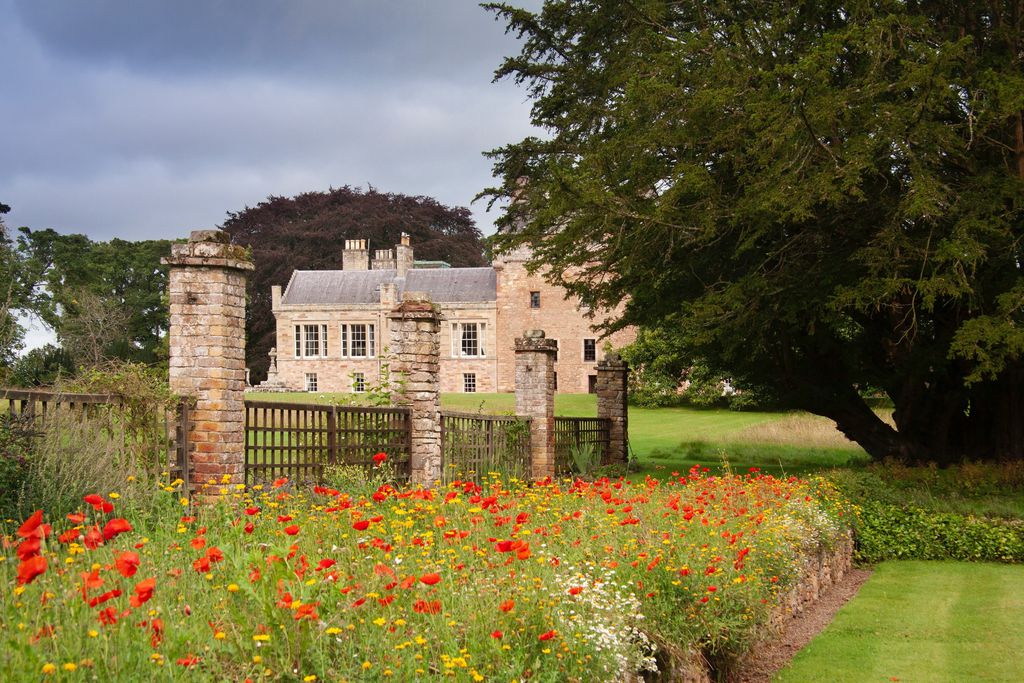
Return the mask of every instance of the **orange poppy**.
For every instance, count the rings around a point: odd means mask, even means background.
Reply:
[[[441,581],[441,578],[439,574],[431,572],[424,575],[420,577],[420,581],[425,584],[431,586],[435,585]]]

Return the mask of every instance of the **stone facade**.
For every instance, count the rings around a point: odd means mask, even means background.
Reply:
[[[591,326],[618,316],[620,311],[597,312],[591,320],[575,297],[567,298],[564,290],[545,281],[542,272],[529,273],[526,267],[530,254],[528,250],[521,249],[501,256],[493,265],[497,272],[498,364],[498,391],[511,392],[514,388],[515,361],[513,355],[504,352],[514,348],[516,338],[526,330],[543,328],[548,339],[556,342],[558,350],[555,360],[556,391],[560,393],[593,393],[597,374],[597,363],[604,358],[606,345],[619,349],[633,342],[637,333],[631,328],[617,332],[602,340]],[[584,340],[593,340],[594,354],[588,358]]]
[[[429,301],[422,296],[410,292],[406,300],[388,314],[391,370],[403,379],[393,399],[397,405],[411,407],[410,461],[412,482],[430,487],[442,478],[442,465],[440,418],[440,351],[438,342],[440,317]]]
[[[306,390],[307,374],[316,374],[317,391],[349,392],[354,390],[354,373],[361,373],[366,384],[375,384],[380,382],[388,351],[387,320],[396,303],[383,296],[378,304],[346,304],[292,306],[275,303],[274,313],[277,319],[278,382],[299,391]],[[445,392],[461,392],[465,390],[466,374],[472,374],[476,392],[497,392],[497,360],[493,351],[496,347],[496,309],[493,303],[438,303],[437,307],[440,317],[440,340],[441,390]],[[365,358],[341,357],[338,345],[342,324],[374,325],[375,355]],[[472,322],[482,326],[484,355],[476,358],[459,357],[455,352],[452,339],[452,323]],[[295,352],[295,327],[309,324],[327,325],[327,357],[305,357]]]
[[[535,480],[555,476],[554,374],[554,360],[557,348],[553,340],[546,338],[543,329],[524,332],[524,336],[515,340],[515,383],[516,414],[531,418],[530,427],[531,475]]]
[[[597,417],[609,419],[609,446],[604,459],[604,464],[625,463],[628,458],[628,366],[617,354],[612,353],[597,364]]]
[[[529,253],[521,252],[500,257],[491,268],[430,268],[429,296],[441,314],[441,387],[443,392],[513,392],[515,339],[527,329],[542,329],[559,345],[555,360],[555,385],[558,392],[581,393],[596,390],[597,363],[604,357],[607,342],[617,349],[635,340],[633,330],[620,331],[601,341],[590,326],[613,313],[588,319],[575,299],[566,299],[564,291],[545,282],[540,274],[528,274],[525,265]],[[273,311],[277,321],[278,381],[296,390],[351,391],[360,384],[352,380],[355,372],[367,383],[379,382],[385,355],[382,348],[387,317],[407,287],[420,286],[429,263],[413,261],[413,249],[406,234],[394,248],[371,251],[366,240],[346,240],[342,255],[342,271],[296,271],[286,289],[276,286],[272,289]],[[357,358],[340,353],[342,325],[373,325],[376,336],[375,355]],[[302,338],[296,347],[296,325],[301,338],[305,325],[321,325],[327,336],[327,354],[306,355]],[[479,354],[468,356],[461,353],[460,336],[466,325],[473,325],[478,333]]]
[[[169,376],[171,391],[194,400],[189,433],[192,480],[198,484],[210,482],[244,483],[245,411],[245,297],[246,275],[254,267],[243,248],[229,244],[228,234],[215,230],[193,232],[186,244],[173,244],[171,256],[162,260],[169,266],[170,325],[169,330]]]

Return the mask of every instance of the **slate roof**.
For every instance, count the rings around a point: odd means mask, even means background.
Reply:
[[[381,284],[393,283],[397,286],[399,298],[406,291],[426,291],[433,302],[483,302],[496,301],[496,272],[490,267],[472,268],[414,269],[407,271],[405,278],[398,278],[396,270],[345,271],[341,270],[317,271],[295,271],[282,298],[282,305],[367,304],[379,303]]]

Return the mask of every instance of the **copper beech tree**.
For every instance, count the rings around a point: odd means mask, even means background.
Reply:
[[[619,325],[637,324],[673,336],[676,348],[733,374],[773,388],[787,405],[827,416],[874,457],[946,463],[966,458],[1018,458],[1024,455],[1024,283],[1021,239],[1024,235],[1024,2],[962,0],[632,0],[625,2],[549,0],[538,13],[494,3],[489,8],[523,39],[521,52],[505,60],[495,76],[520,82],[533,100],[532,119],[543,133],[490,152],[500,184],[483,192],[493,200],[513,200],[501,220],[498,249],[528,244],[553,277],[592,306],[629,302]],[[861,397],[868,386],[887,393],[895,405],[894,428],[878,417]],[[560,281],[566,271],[583,275]]]
[[[254,380],[264,377],[269,363],[267,352],[275,345],[276,325],[271,309],[271,285],[287,285],[294,270],[341,269],[342,246],[346,239],[369,239],[371,249],[388,249],[398,243],[403,232],[409,233],[419,259],[445,261],[456,267],[485,265],[481,235],[467,208],[444,206],[433,198],[380,192],[371,187],[367,191],[346,186],[323,192],[306,192],[290,198],[275,196],[238,212],[230,212],[222,227],[236,243],[251,248],[256,269],[248,280],[247,337],[247,366],[252,369]]]

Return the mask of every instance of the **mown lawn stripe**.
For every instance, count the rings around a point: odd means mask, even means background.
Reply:
[[[1024,668],[1024,654],[1020,647],[1024,634],[1020,620],[1024,589],[1024,566],[951,562],[883,562],[858,595],[837,614],[835,621],[776,676],[777,681],[787,683],[806,681],[1018,681]]]

